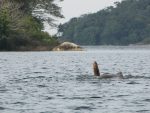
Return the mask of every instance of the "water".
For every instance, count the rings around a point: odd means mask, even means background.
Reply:
[[[150,113],[150,51],[150,47],[110,47],[84,47],[86,51],[72,52],[1,52],[0,55],[0,113]],[[96,60],[100,67],[101,73],[108,72],[112,73],[116,73],[121,70],[126,78],[124,79],[100,79],[93,76],[92,67],[92,63]]]

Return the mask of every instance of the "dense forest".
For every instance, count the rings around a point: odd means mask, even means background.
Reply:
[[[78,44],[87,45],[119,45],[140,44],[146,44],[150,43],[150,0],[124,0],[121,2],[115,2],[115,6],[111,6],[97,12],[98,13],[90,14],[85,14],[78,18],[73,18],[68,22],[62,25],[59,25],[59,34],[61,35],[60,40],[68,40],[74,42]]]
[[[46,22],[55,27],[56,25],[52,22],[54,21],[54,17],[57,17],[62,18],[63,17],[60,12],[60,7],[55,4],[55,0],[7,0],[0,0],[0,50],[48,50],[58,43],[56,38],[55,36],[51,36],[46,32],[43,31],[44,27],[42,22]],[[52,15],[49,17],[43,16],[46,14]]]

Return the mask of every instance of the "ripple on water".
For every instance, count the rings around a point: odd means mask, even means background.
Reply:
[[[94,99],[98,99],[103,97],[101,97],[97,96],[93,96],[89,98]]]
[[[150,111],[150,110],[139,110],[135,112],[139,113],[149,113]]]
[[[55,98],[52,97],[46,97],[45,100],[51,100]]]
[[[141,76],[143,75],[135,76],[131,75],[127,75],[123,78],[126,79],[150,79],[150,77],[148,76]]]
[[[15,102],[11,104],[20,105],[24,105],[28,103],[22,102]]]
[[[87,98],[85,97],[64,97],[63,99],[76,100],[83,100]]]
[[[48,87],[49,86],[43,85],[37,85],[37,87],[42,88]]]
[[[9,91],[5,86],[1,86],[0,89],[0,93],[7,93],[5,92]]]
[[[95,108],[88,106],[78,106],[80,107],[75,107],[74,110],[78,110],[79,111],[83,110],[92,111],[94,108],[95,110]]]
[[[36,74],[40,74],[44,72],[36,72],[38,71],[32,73]]]
[[[149,97],[150,91],[150,69],[150,51],[139,51],[117,50],[100,50],[96,49],[96,51],[74,52],[62,52],[58,53],[52,52],[23,52],[18,54],[17,52],[9,53],[0,53],[0,66],[2,74],[0,78],[0,113],[67,113],[88,113],[86,112],[95,113],[137,113],[150,113],[150,101]],[[123,73],[127,74],[131,73],[133,75],[128,75],[122,80],[100,79],[96,77],[93,77],[92,64],[95,59],[101,66],[101,71],[104,72],[116,73],[120,68]],[[121,112],[115,112],[117,111],[123,111]]]
[[[140,83],[133,81],[129,81],[131,82],[126,83],[132,85],[139,84],[140,84]]]
[[[47,67],[42,67],[43,71],[44,70],[50,69]]]
[[[111,96],[113,97],[117,97],[118,98],[122,97],[126,97],[130,95],[117,95],[115,96]]]
[[[149,102],[150,102],[150,99],[146,99],[142,101]]]
[[[0,106],[0,110],[5,110],[7,108],[1,107]]]

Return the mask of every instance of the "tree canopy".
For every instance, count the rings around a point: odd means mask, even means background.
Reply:
[[[150,41],[150,0],[124,0],[121,2],[116,2],[114,7],[112,6],[106,8],[97,12],[98,13],[82,15],[81,17],[77,18],[73,18],[68,22],[62,25],[59,25],[59,33],[61,33],[62,34],[61,39],[64,40],[68,40],[79,44],[88,45],[125,45],[139,43],[149,43]]]
[[[57,43],[56,39],[51,36],[47,33],[43,31],[44,27],[43,25],[43,21],[45,21],[49,22],[50,25],[54,25],[53,22],[53,17],[58,17],[62,18],[63,17],[61,14],[60,7],[54,2],[57,0],[0,0],[0,50],[15,50],[22,47],[26,48],[27,46],[31,48],[38,46],[48,45],[50,46],[56,43]],[[44,14],[51,15],[45,18]]]
[[[27,13],[30,14],[35,14],[32,16],[34,16],[39,19],[43,21],[47,21],[50,25],[52,25],[52,21],[55,20],[51,17],[53,16],[54,17],[58,17],[63,18],[63,15],[61,13],[61,7],[58,6],[55,2],[56,0],[15,0],[17,2],[21,4],[22,4],[22,5],[21,9]],[[46,17],[45,14],[46,14],[50,15]],[[58,0],[56,1],[64,1],[62,0]]]

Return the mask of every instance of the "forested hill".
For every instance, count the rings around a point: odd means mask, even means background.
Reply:
[[[145,44],[146,43],[150,43],[150,0],[124,0],[120,3],[119,1],[115,3],[115,7],[111,6],[96,13],[83,15],[81,17],[77,18],[73,18],[68,22],[62,25],[59,25],[59,32],[62,33],[61,40],[68,40],[74,42],[78,44],[87,45],[126,45],[130,44],[141,43]]]

